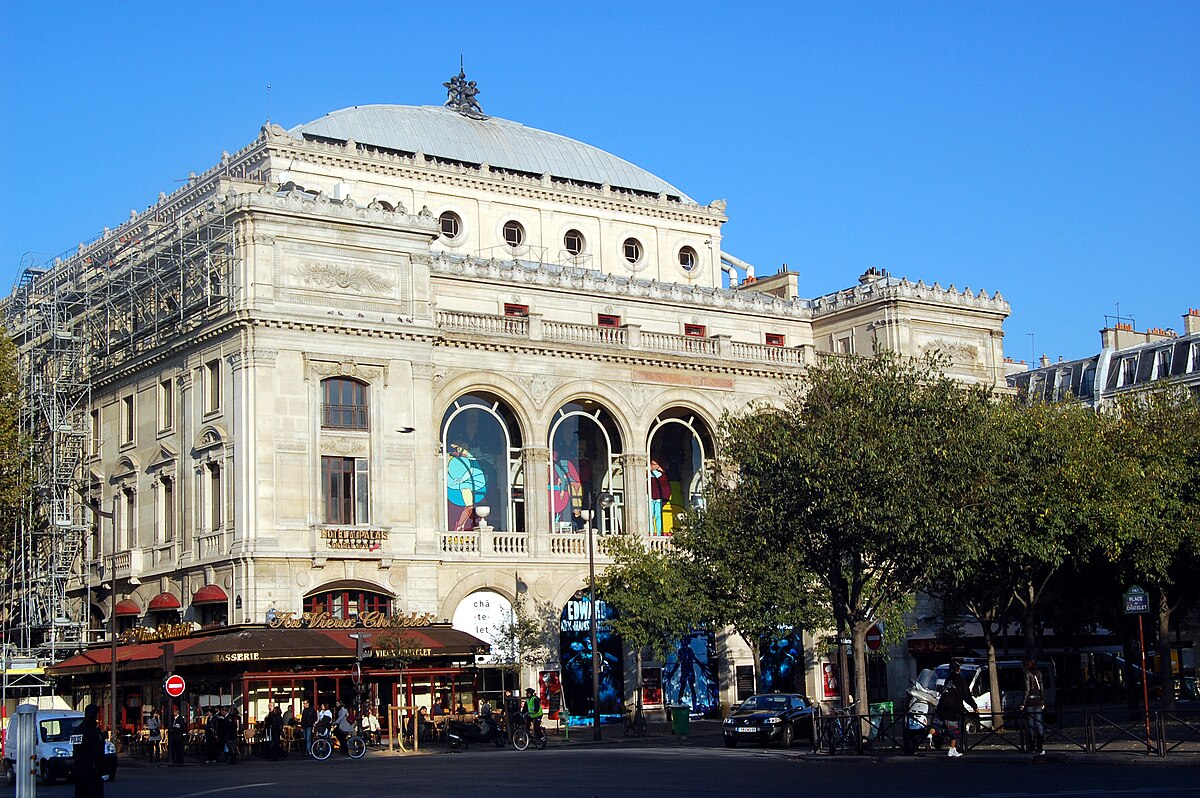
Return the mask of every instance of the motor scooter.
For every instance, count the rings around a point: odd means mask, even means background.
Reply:
[[[950,737],[945,727],[936,716],[936,709],[939,697],[939,691],[932,677],[932,671],[924,671],[912,684],[908,691],[909,702],[903,733],[903,747],[906,754],[914,754],[919,747],[935,748],[939,749],[950,743]]]
[[[492,742],[496,747],[501,748],[507,744],[507,734],[499,726],[490,714],[479,718],[477,722],[473,723],[458,721],[450,721],[447,727],[447,739],[450,749],[457,749],[472,743],[483,743]]]

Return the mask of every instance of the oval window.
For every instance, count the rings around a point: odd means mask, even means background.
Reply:
[[[583,252],[585,245],[585,241],[582,233],[575,229],[570,229],[564,236],[564,248],[571,256],[577,256]]]
[[[641,260],[643,252],[641,243],[636,239],[631,237],[626,239],[623,244],[623,254],[626,260],[631,264],[636,264]]]
[[[698,263],[698,257],[695,249],[689,246],[685,246],[680,249],[678,256],[680,266],[686,271],[691,271],[695,269]]]
[[[503,225],[503,234],[505,242],[509,247],[514,248],[520,247],[524,243],[525,235],[525,231],[522,225],[518,222],[514,220],[510,220]]]
[[[456,239],[462,231],[462,223],[460,217],[455,213],[451,211],[445,211],[439,217],[440,229],[441,237],[448,240]]]

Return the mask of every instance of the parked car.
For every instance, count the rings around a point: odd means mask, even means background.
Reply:
[[[764,745],[776,742],[782,747],[789,747],[797,736],[811,739],[812,735],[814,708],[804,696],[796,694],[773,693],[753,695],[731,710],[722,723],[725,746],[732,748],[737,746],[739,742],[752,742]]]
[[[59,779],[72,777],[73,768],[73,745],[77,738],[76,731],[84,717],[82,712],[57,709],[38,709],[35,718],[37,737],[35,748],[39,774],[44,784],[50,785]],[[6,732],[3,753],[3,761],[7,785],[14,786],[16,781],[15,765],[16,741]],[[102,775],[109,780],[115,779],[117,767],[117,756],[115,746],[112,741],[106,741]]]

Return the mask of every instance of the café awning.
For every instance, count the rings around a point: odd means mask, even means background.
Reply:
[[[126,599],[118,602],[115,607],[115,614],[118,616],[137,616],[141,615],[141,609],[137,602],[131,599]]]
[[[227,595],[223,589],[217,585],[208,584],[202,587],[193,594],[192,601],[192,605],[199,605],[219,603],[226,603],[228,599]]]

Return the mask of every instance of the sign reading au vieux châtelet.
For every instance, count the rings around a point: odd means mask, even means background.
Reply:
[[[361,613],[351,618],[338,618],[327,612],[305,613],[301,615],[294,612],[280,612],[272,610],[267,613],[267,627],[274,628],[297,629],[303,628],[316,629],[390,628],[413,628],[430,626],[434,621],[435,617],[433,613],[414,613],[390,615],[382,612],[373,611]]]

